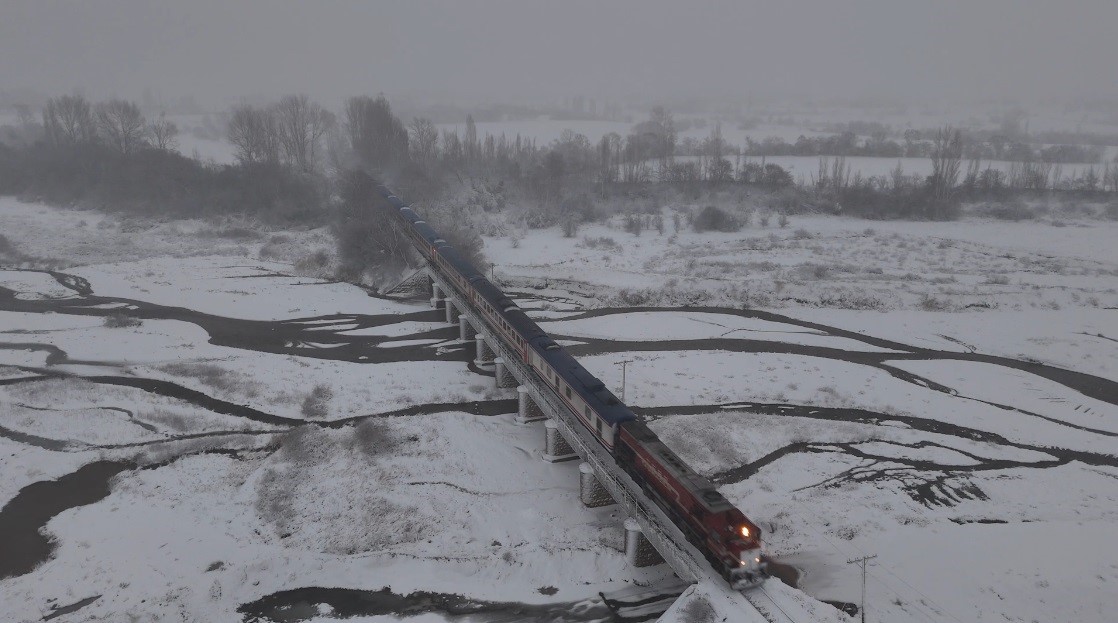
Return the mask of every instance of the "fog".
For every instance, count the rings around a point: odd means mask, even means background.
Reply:
[[[1109,96],[1118,94],[1112,66],[1118,54],[1118,2],[1099,0],[1054,3],[1044,0],[899,2],[888,1],[692,2],[487,1],[483,2],[160,2],[117,0],[82,3],[3,0],[0,11],[0,89],[48,95],[79,89],[94,97],[138,97],[146,90],[165,101],[189,95],[208,105],[223,106],[240,99],[303,91],[329,104],[356,93],[384,93],[392,97],[466,103],[546,101],[576,95],[623,100],[758,99],[787,97],[987,100]]]

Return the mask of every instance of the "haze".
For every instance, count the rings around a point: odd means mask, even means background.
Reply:
[[[121,0],[80,3],[5,0],[0,21],[0,75],[7,90],[49,95],[80,89],[93,97],[136,97],[146,89],[165,100],[189,95],[208,105],[223,106],[242,98],[266,98],[289,92],[305,92],[330,104],[356,92],[457,102],[532,102],[574,95],[624,99],[827,97],[990,99],[1114,96],[1118,90],[1112,71],[1118,40],[1113,34],[1118,4],[1106,0],[1056,3],[1040,0],[965,2],[829,1],[771,2],[326,2],[156,2]]]

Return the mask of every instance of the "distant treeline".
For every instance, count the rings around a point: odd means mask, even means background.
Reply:
[[[407,124],[395,115],[385,97],[350,97],[336,115],[304,96],[292,95],[265,106],[235,106],[225,125],[226,138],[235,148],[237,164],[206,164],[177,154],[177,127],[162,117],[149,122],[134,103],[116,99],[94,104],[77,95],[51,98],[37,116],[27,110],[20,111],[19,125],[0,129],[0,191],[56,203],[92,205],[107,209],[179,216],[246,214],[273,221],[325,222],[331,205],[339,204],[340,182],[356,170],[390,182],[403,196],[432,203],[448,196],[451,189],[472,187],[471,201],[488,210],[500,210],[513,198],[530,216],[525,223],[539,227],[562,222],[565,232],[596,213],[592,199],[642,193],[645,188],[668,187],[695,201],[705,192],[731,186],[752,187],[776,197],[781,211],[818,210],[877,218],[954,218],[962,201],[1005,198],[1015,193],[1068,192],[1089,196],[1118,192],[1118,166],[1080,168],[1077,177],[1064,176],[1062,162],[1099,160],[1101,146],[1058,145],[1035,148],[1020,140],[1001,140],[1000,136],[1027,136],[1015,126],[1001,134],[974,136],[950,128],[903,132],[899,143],[891,130],[881,125],[849,126],[839,135],[800,139],[791,145],[777,138],[735,146],[724,139],[718,123],[704,139],[681,138],[671,112],[659,106],[623,136],[612,131],[595,142],[570,129],[546,146],[519,135],[480,134],[473,118],[467,115],[462,132],[438,129],[430,118],[417,117]],[[931,175],[906,175],[900,165],[887,176],[864,176],[849,169],[846,156],[926,157],[932,164]],[[797,180],[783,167],[763,160],[772,154],[819,157],[818,173]],[[1016,161],[1007,172],[981,164],[994,158]]]
[[[786,196],[782,210],[820,209],[875,218],[954,218],[963,200],[1002,199],[1021,192],[1074,192],[1088,195],[1118,192],[1118,165],[1091,166],[1074,177],[1065,175],[1060,160],[1077,160],[1075,153],[1060,146],[1040,150],[1054,162],[1018,151],[1029,147],[1019,143],[999,147],[997,142],[978,143],[959,130],[948,127],[929,133],[907,133],[907,147],[876,137],[860,143],[853,133],[798,141],[799,148],[786,152],[758,147],[759,158],[728,144],[716,124],[707,138],[679,140],[673,116],[664,108],[654,108],[648,119],[635,124],[626,136],[608,132],[595,145],[584,135],[569,130],[545,147],[517,136],[478,135],[473,119],[467,117],[464,136],[455,131],[437,132],[432,122],[418,117],[410,124],[406,139],[392,157],[400,170],[400,184],[413,196],[437,195],[441,183],[466,177],[507,182],[518,193],[541,208],[532,222],[542,225],[570,219],[570,207],[586,204],[580,197],[596,187],[606,196],[608,187],[636,187],[653,184],[676,186],[695,199],[703,190],[728,185],[754,186]],[[928,158],[932,165],[931,175],[906,175],[900,165],[887,176],[866,176],[851,171],[844,156],[819,156],[828,153],[864,155],[867,142],[875,153]],[[768,150],[775,155],[803,155],[820,157],[818,174],[796,181],[783,166],[763,161]],[[981,164],[987,148],[1021,158],[1005,171]],[[767,147],[783,144],[773,140]]]
[[[801,136],[792,144],[779,137],[770,137],[757,142],[747,136],[745,147],[739,153],[749,156],[855,156],[898,158],[927,158],[932,156],[935,147],[934,132],[906,130],[902,141],[890,140],[882,131],[861,140],[854,132],[847,131],[837,135],[814,137]],[[1074,163],[1101,163],[1106,152],[1105,144],[1060,144],[1036,147],[1027,142],[1007,140],[1004,136],[995,135],[982,140],[969,136],[963,146],[963,157],[970,159],[998,160],[1023,162]],[[682,154],[692,155],[701,148],[701,143],[693,140],[683,146]]]
[[[49,99],[41,112],[41,123],[22,113],[19,126],[0,135],[0,194],[12,194],[57,205],[72,205],[155,216],[189,217],[241,214],[277,222],[312,222],[325,220],[323,210],[327,198],[325,177],[281,162],[245,162],[234,165],[205,164],[175,152],[178,128],[163,117],[149,123],[135,103],[116,99],[95,104],[76,94]]]

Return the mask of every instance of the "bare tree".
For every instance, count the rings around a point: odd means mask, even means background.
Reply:
[[[472,163],[477,160],[479,149],[476,126],[472,115],[467,114],[466,127],[463,141],[466,163]]]
[[[942,218],[946,216],[944,212],[951,194],[957,183],[961,167],[963,144],[961,131],[947,126],[937,132],[933,142],[932,163],[932,174],[929,180],[932,193],[932,212],[929,216],[933,218]]]
[[[160,150],[169,151],[176,149],[178,146],[178,139],[179,129],[176,124],[166,119],[165,113],[161,113],[158,119],[150,124],[148,130],[153,146]]]
[[[381,169],[403,164],[408,156],[408,133],[402,122],[393,115],[389,103],[382,95],[374,99],[367,96],[359,96],[348,99],[345,106],[346,123],[353,151],[366,167]]]
[[[287,162],[303,171],[310,172],[318,166],[318,152],[323,138],[335,122],[334,115],[309,99],[306,95],[290,95],[282,99],[274,108],[275,123],[277,129],[279,145]]]
[[[44,129],[48,141],[54,145],[67,144],[73,144],[94,141],[96,134],[92,107],[88,101],[79,94],[49,98],[42,112]]]
[[[116,99],[101,103],[96,106],[96,122],[99,133],[108,145],[125,155],[133,153],[141,148],[146,142],[145,135],[147,130],[145,120],[138,106],[134,103],[128,101]]]
[[[227,135],[230,142],[235,146],[238,160],[242,163],[277,162],[279,158],[279,145],[277,125],[275,115],[269,110],[245,105],[234,108],[227,127]]]
[[[432,121],[426,118],[415,118],[410,125],[409,143],[412,153],[413,160],[421,164],[428,169],[433,165],[437,157],[438,130]]]
[[[613,131],[601,137],[598,147],[599,173],[600,180],[604,183],[612,183],[618,181],[621,158],[622,137]]]

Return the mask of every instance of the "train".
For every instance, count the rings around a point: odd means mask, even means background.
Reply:
[[[375,201],[458,296],[469,304],[495,337],[514,349],[523,363],[554,391],[561,402],[653,502],[658,505],[734,590],[744,590],[761,584],[768,577],[767,563],[763,554],[761,529],[721,494],[708,479],[690,469],[646,424],[528,316],[519,306],[465,259],[408,205],[383,185],[378,186],[381,201]]]

